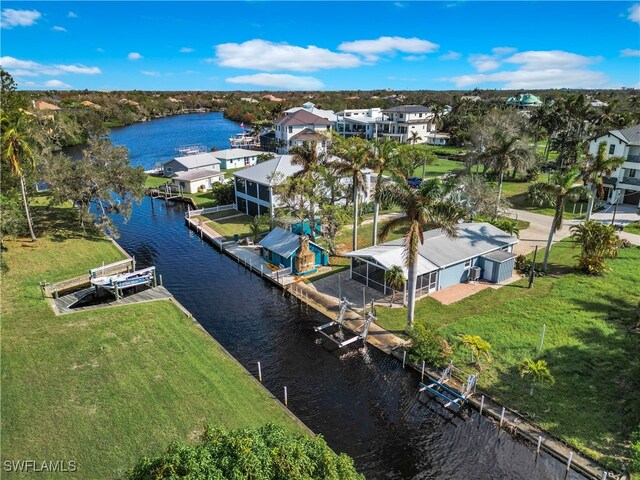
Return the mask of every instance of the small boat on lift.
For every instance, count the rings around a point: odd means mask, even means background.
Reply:
[[[121,291],[130,288],[142,285],[148,285],[152,284],[155,273],[155,267],[149,267],[144,269],[115,275],[91,278],[91,284],[95,287],[101,288],[115,293],[116,288]]]

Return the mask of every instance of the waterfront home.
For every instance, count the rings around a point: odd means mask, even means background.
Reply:
[[[284,268],[291,268],[293,273],[297,275],[305,275],[316,272],[320,266],[325,266],[329,264],[329,256],[327,251],[323,248],[315,243],[310,241],[306,235],[298,235],[289,231],[285,230],[280,227],[275,227],[272,231],[267,234],[259,243],[262,248],[262,255],[264,259],[275,266],[280,266]]]
[[[419,245],[417,295],[425,295],[473,279],[475,274],[483,280],[493,283],[499,283],[512,277],[516,255],[513,252],[514,245],[518,242],[516,238],[488,223],[465,223],[457,225],[458,237],[448,238],[439,228],[424,233],[424,243]],[[408,272],[404,260],[404,239],[399,239],[347,253],[344,255],[351,258],[350,278],[386,294],[391,292],[384,278],[385,272],[395,265],[402,267],[406,278]]]
[[[446,145],[450,138],[450,134],[442,132],[432,132],[425,135],[426,139],[426,143],[430,145]]]
[[[220,161],[213,152],[201,152],[199,153],[177,157],[161,164],[162,170],[165,176],[169,177],[177,172],[186,171],[190,171],[202,169],[206,169],[220,172]]]
[[[355,136],[368,139],[373,139],[377,137],[377,122],[387,119],[383,114],[381,108],[371,108],[367,109],[349,109],[338,112],[335,127],[336,132],[344,137]]]
[[[319,151],[324,151],[330,138],[331,129],[334,122],[303,109],[294,112],[286,113],[285,115],[274,122],[275,127],[276,147],[277,153],[285,154],[293,147],[301,145],[306,142],[316,142],[318,147]]]
[[[213,156],[219,160],[221,169],[227,169],[247,167],[255,165],[257,162],[257,157],[263,152],[239,148],[232,148],[230,149],[221,150],[213,152]]]
[[[306,102],[300,107],[293,107],[289,109],[284,112],[286,114],[295,113],[301,110],[304,110],[327,120],[333,124],[338,120],[336,113],[332,110],[326,110],[317,108],[314,103],[310,102]]]
[[[625,161],[610,177],[605,180],[603,185],[606,189],[606,200],[611,203],[625,204],[640,207],[640,124],[629,128],[618,130],[611,130],[604,134],[592,139],[589,144],[589,153],[593,155],[597,154],[600,143],[606,142],[606,155],[623,157]]]
[[[403,105],[384,109],[382,112],[385,118],[382,118],[377,121],[377,135],[380,137],[387,137],[402,143],[411,142],[413,137],[412,135],[414,131],[418,136],[416,143],[427,143],[427,134],[436,131],[435,116],[433,112],[427,107],[419,105]]]
[[[190,193],[190,194],[207,191],[211,189],[214,183],[220,182],[224,179],[224,175],[219,172],[208,169],[195,169],[197,170],[183,171],[179,171],[171,175],[170,180],[171,184],[181,189],[183,193]]]
[[[506,101],[506,105],[513,106],[519,109],[525,110],[542,106],[543,103],[541,99],[535,95],[528,93],[524,94],[519,94],[514,97],[509,97]]]

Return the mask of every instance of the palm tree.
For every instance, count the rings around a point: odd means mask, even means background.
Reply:
[[[479,336],[471,335],[462,335],[460,338],[461,345],[469,349],[471,353],[471,362],[480,367],[480,362],[483,357],[489,360],[490,356],[490,350],[491,346],[490,343]]]
[[[620,239],[612,225],[606,225],[600,222],[588,220],[580,224],[571,227],[572,238],[577,245],[581,246],[581,253],[578,266],[583,271],[588,274],[597,275],[603,274],[607,268],[605,260],[608,258],[615,258],[617,251],[620,246]]]
[[[530,157],[530,152],[528,147],[516,136],[506,135],[498,131],[494,136],[492,144],[479,156],[489,160],[493,170],[498,174],[498,185],[497,200],[495,216],[499,215],[497,209],[500,203],[505,170],[513,169],[514,171],[520,171],[524,170]]]
[[[385,194],[397,205],[401,207],[403,215],[390,220],[382,226],[379,237],[382,242],[390,232],[402,226],[408,226],[404,239],[404,252],[405,262],[408,268],[408,302],[407,329],[412,329],[414,321],[416,288],[418,272],[419,244],[424,243],[424,231],[433,228],[440,228],[447,237],[455,237],[457,233],[456,224],[461,215],[460,210],[451,202],[442,196],[442,189],[430,189],[430,183],[418,189],[412,189],[407,182],[407,177],[403,175],[396,178],[397,181],[390,185],[385,186]]]
[[[406,279],[403,271],[400,266],[395,265],[386,271],[385,270],[384,278],[385,282],[392,290],[392,295],[391,297],[390,306],[392,305],[395,299],[395,295],[397,290],[402,290],[406,283]]]
[[[548,191],[555,196],[556,200],[555,211],[551,226],[543,264],[543,270],[546,271],[551,247],[555,232],[561,229],[564,216],[565,199],[575,197],[575,199],[585,192],[584,186],[576,186],[576,182],[580,179],[581,175],[580,169],[573,168],[566,173],[558,172],[554,177],[555,182],[545,186]]]
[[[418,142],[418,141],[422,140],[422,138],[416,130],[410,132],[410,136],[409,139],[410,143],[414,145],[415,146]]]
[[[22,199],[26,217],[32,241],[36,242],[36,237],[34,232],[25,185],[23,163],[28,161],[31,167],[35,166],[34,154],[27,140],[26,135],[22,130],[22,126],[19,120],[14,124],[10,125],[7,115],[3,113],[2,120],[3,131],[2,136],[2,160],[8,164],[12,173],[19,177]]]
[[[290,152],[293,156],[291,162],[294,165],[302,166],[302,170],[293,175],[290,185],[291,190],[299,189],[305,198],[308,205],[308,212],[311,240],[315,242],[315,218],[316,196],[316,183],[319,169],[323,163],[323,158],[318,154],[317,142],[304,142],[303,145],[293,147]]]
[[[586,217],[587,221],[591,219],[595,198],[597,196],[602,199],[604,196],[603,177],[610,177],[616,169],[624,163],[625,159],[619,156],[608,156],[606,150],[607,146],[607,142],[601,142],[598,146],[598,150],[596,155],[587,155],[584,169],[585,171],[585,181],[591,185],[591,190]]]
[[[357,236],[358,214],[358,195],[360,191],[364,190],[365,182],[365,175],[362,170],[372,165],[371,149],[367,141],[357,137],[353,137],[347,139],[335,138],[330,149],[340,158],[331,164],[337,176],[350,177],[353,196],[353,245],[352,247],[354,251],[358,249]]]
[[[528,375],[532,380],[530,391],[530,395],[533,395],[535,383],[541,383],[545,382],[551,384],[555,383],[555,380],[549,370],[545,360],[540,360],[534,361],[529,358],[526,358],[519,363],[520,378],[523,378]]]
[[[398,145],[397,142],[385,138],[372,141],[372,150],[371,165],[378,173],[376,181],[374,200],[374,213],[373,222],[372,245],[377,245],[378,229],[378,221],[380,204],[382,200],[383,186],[383,175],[386,169],[393,167],[392,162],[396,159]]]

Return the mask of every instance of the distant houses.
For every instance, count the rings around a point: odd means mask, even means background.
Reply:
[[[593,155],[597,154],[600,143],[606,142],[606,156],[619,156],[624,158],[625,162],[610,177],[605,180],[603,185],[606,191],[606,200],[611,203],[625,204],[640,207],[640,124],[629,128],[618,130],[611,130],[590,140],[589,153]]]
[[[291,148],[301,145],[306,142],[316,142],[319,149],[324,150],[330,138],[331,130],[334,123],[326,118],[319,116],[305,109],[299,109],[292,112],[287,113],[283,116],[274,122],[275,128],[275,147],[277,153],[284,154],[288,153]]]
[[[524,94],[519,94],[513,97],[509,97],[506,101],[506,104],[522,110],[526,110],[539,107],[543,105],[542,100],[537,96],[530,93],[526,93]]]
[[[430,108],[419,105],[402,105],[384,109],[381,111],[387,119],[381,119],[378,123],[378,136],[387,137],[402,143],[412,142],[415,137],[415,143],[426,143],[428,134],[436,131],[435,119],[435,115]]]
[[[233,149],[228,149],[212,152],[213,156],[220,161],[220,167],[223,169],[231,169],[247,167],[255,165],[257,162],[257,158],[262,152],[258,151],[238,148],[231,148]]]

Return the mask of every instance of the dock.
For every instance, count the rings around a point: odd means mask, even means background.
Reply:
[[[72,305],[94,292],[94,288],[90,287],[65,295],[53,300],[54,311],[60,315],[90,310],[98,308],[116,307],[121,306],[154,301],[172,299],[171,293],[164,286],[158,286],[153,288],[148,288],[142,291],[127,295],[117,300],[114,297],[100,304],[100,305],[72,308]]]

